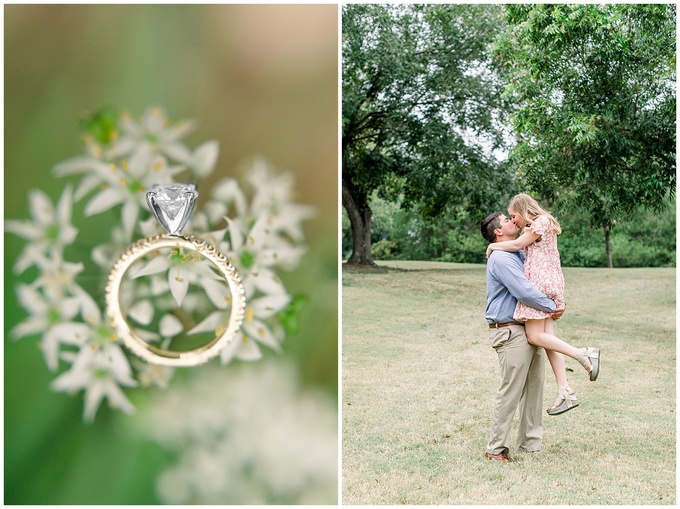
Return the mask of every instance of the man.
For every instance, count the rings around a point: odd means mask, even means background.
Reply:
[[[519,423],[517,447],[528,452],[536,452],[541,449],[542,433],[542,406],[544,382],[544,362],[543,349],[527,343],[524,325],[513,320],[514,311],[518,300],[534,308],[553,313],[554,320],[564,313],[564,304],[558,304],[538,290],[525,277],[523,269],[523,255],[522,251],[513,253],[498,250],[493,252],[487,262],[487,296],[486,319],[489,325],[490,339],[499,359],[501,383],[496,395],[493,410],[490,440],[485,453],[486,459],[510,463],[508,455],[509,434],[513,417],[519,404]],[[490,243],[514,240],[519,232],[519,228],[499,211],[487,217],[481,224],[481,235]]]

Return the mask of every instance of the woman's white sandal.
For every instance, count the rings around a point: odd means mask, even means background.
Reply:
[[[579,358],[579,362],[582,364],[589,374],[590,381],[595,381],[599,375],[600,361],[600,350],[592,347],[588,347],[585,351],[583,356]],[[590,369],[586,368],[585,365],[586,361],[590,361]]]
[[[557,398],[561,398],[563,400],[561,404],[557,406],[552,406],[545,411],[552,416],[559,415],[572,409],[578,407],[579,403],[577,397],[573,393],[571,394],[567,391],[557,394]]]

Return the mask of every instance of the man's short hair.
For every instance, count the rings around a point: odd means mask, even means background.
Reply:
[[[481,223],[481,233],[485,240],[491,243],[495,242],[496,238],[494,230],[501,227],[501,223],[500,218],[502,216],[502,212],[494,212],[485,218]]]

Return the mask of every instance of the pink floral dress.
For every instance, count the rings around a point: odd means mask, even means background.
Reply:
[[[552,229],[547,216],[539,216],[525,228],[531,230],[542,237],[525,248],[524,272],[528,279],[541,291],[556,301],[564,301],[564,282],[559,253],[557,246],[557,236]],[[531,319],[542,319],[550,317],[551,313],[532,308],[518,301],[514,314],[514,319],[522,322]]]

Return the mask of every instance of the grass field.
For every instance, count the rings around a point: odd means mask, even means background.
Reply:
[[[589,382],[579,363],[567,358],[570,384],[579,397],[580,407],[558,417],[544,416],[543,451],[530,455],[511,448],[512,466],[484,460],[483,455],[489,436],[491,404],[499,382],[498,358],[489,343],[485,319],[485,270],[483,265],[412,262],[384,262],[382,270],[343,269],[342,414],[342,504],[483,504],[506,505],[541,504],[611,504],[676,504],[676,426],[675,269],[565,269],[567,312],[556,325],[557,336],[577,346],[595,346],[602,349],[602,368],[597,382]],[[551,403],[555,393],[554,379],[546,358],[545,408]],[[512,431],[513,446],[516,435],[516,419]]]

